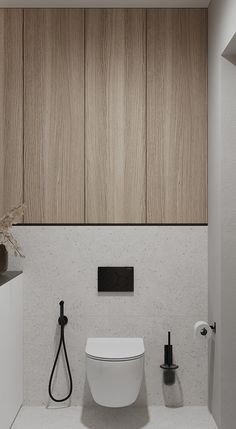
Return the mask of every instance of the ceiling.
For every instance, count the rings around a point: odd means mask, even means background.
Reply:
[[[87,7],[85,8],[94,7],[128,7],[159,8],[201,8],[208,7],[210,0],[0,0],[0,7],[20,7],[28,7],[32,8],[35,7],[39,8],[62,7],[68,8],[73,7]]]

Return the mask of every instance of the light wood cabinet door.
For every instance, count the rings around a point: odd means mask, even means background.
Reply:
[[[146,9],[87,9],[85,17],[86,75],[85,94],[85,137],[86,159],[86,222],[91,223],[146,223],[146,217]]]
[[[25,218],[25,223],[79,223],[84,221],[84,11],[80,9],[24,9],[24,145],[25,149],[24,166],[24,192],[27,208]]]
[[[2,113],[0,117],[0,215],[24,200],[27,206],[24,223],[161,223],[207,223],[207,11],[202,9],[53,9],[0,9],[0,105]]]
[[[207,11],[203,9],[155,9],[147,11],[147,223],[207,223],[207,218]]]
[[[22,202],[23,196],[23,96],[23,59],[22,52],[23,11],[19,9],[0,9],[0,209],[0,217],[10,209]]]

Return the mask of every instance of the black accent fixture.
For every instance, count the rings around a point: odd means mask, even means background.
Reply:
[[[202,332],[200,332],[202,336],[206,336],[208,331],[207,330],[205,327],[200,331]],[[216,322],[214,322],[213,325],[209,325],[213,332],[216,333]]]
[[[202,332],[200,332],[202,336],[206,336],[208,332],[206,328],[205,327],[200,331]]]
[[[58,320],[58,322],[61,328],[60,339],[58,350],[56,356],[53,367],[51,372],[48,389],[48,392],[51,399],[56,402],[63,402],[70,398],[71,395],[73,390],[73,386],[71,372],[68,358],[66,348],[64,336],[64,328],[68,322],[68,318],[64,315],[64,301],[60,301],[59,306],[60,304],[60,316]],[[63,346],[65,359],[67,367],[70,385],[69,394],[65,397],[60,399],[56,399],[53,395],[51,390],[52,388],[52,383],[53,377],[57,363],[59,357],[60,351],[62,346]]]
[[[216,322],[214,322],[212,326],[211,324],[210,327],[215,334],[216,332]]]
[[[160,366],[164,371],[163,378],[165,384],[168,385],[173,385],[175,382],[175,370],[178,369],[178,365],[174,364],[173,363],[173,347],[171,344],[171,333],[172,332],[168,331],[168,344],[164,346],[164,362],[165,363]]]
[[[133,267],[98,267],[98,292],[134,292],[134,278]]]
[[[119,226],[143,226],[141,227],[150,226],[179,226],[177,227],[184,226],[208,226],[208,223],[43,223],[44,226],[97,226]],[[42,223],[19,223],[13,226],[15,227],[20,226],[20,227],[25,226],[42,226]]]

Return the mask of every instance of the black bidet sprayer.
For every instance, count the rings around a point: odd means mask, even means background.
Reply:
[[[58,322],[61,328],[60,336],[60,340],[58,349],[54,363],[51,373],[49,382],[48,391],[50,397],[53,401],[57,402],[61,402],[65,401],[70,398],[71,394],[72,394],[73,386],[71,372],[68,357],[65,343],[64,332],[65,325],[68,323],[68,319],[64,314],[64,301],[60,301],[59,306],[60,304],[60,316],[58,320]],[[61,399],[57,399],[53,396],[52,391],[52,382],[57,363],[61,349],[61,347],[63,347],[65,359],[67,367],[69,378],[70,387],[69,392],[67,396]]]

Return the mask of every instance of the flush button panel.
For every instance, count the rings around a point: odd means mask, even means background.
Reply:
[[[133,267],[98,267],[98,292],[134,292],[134,278]]]

